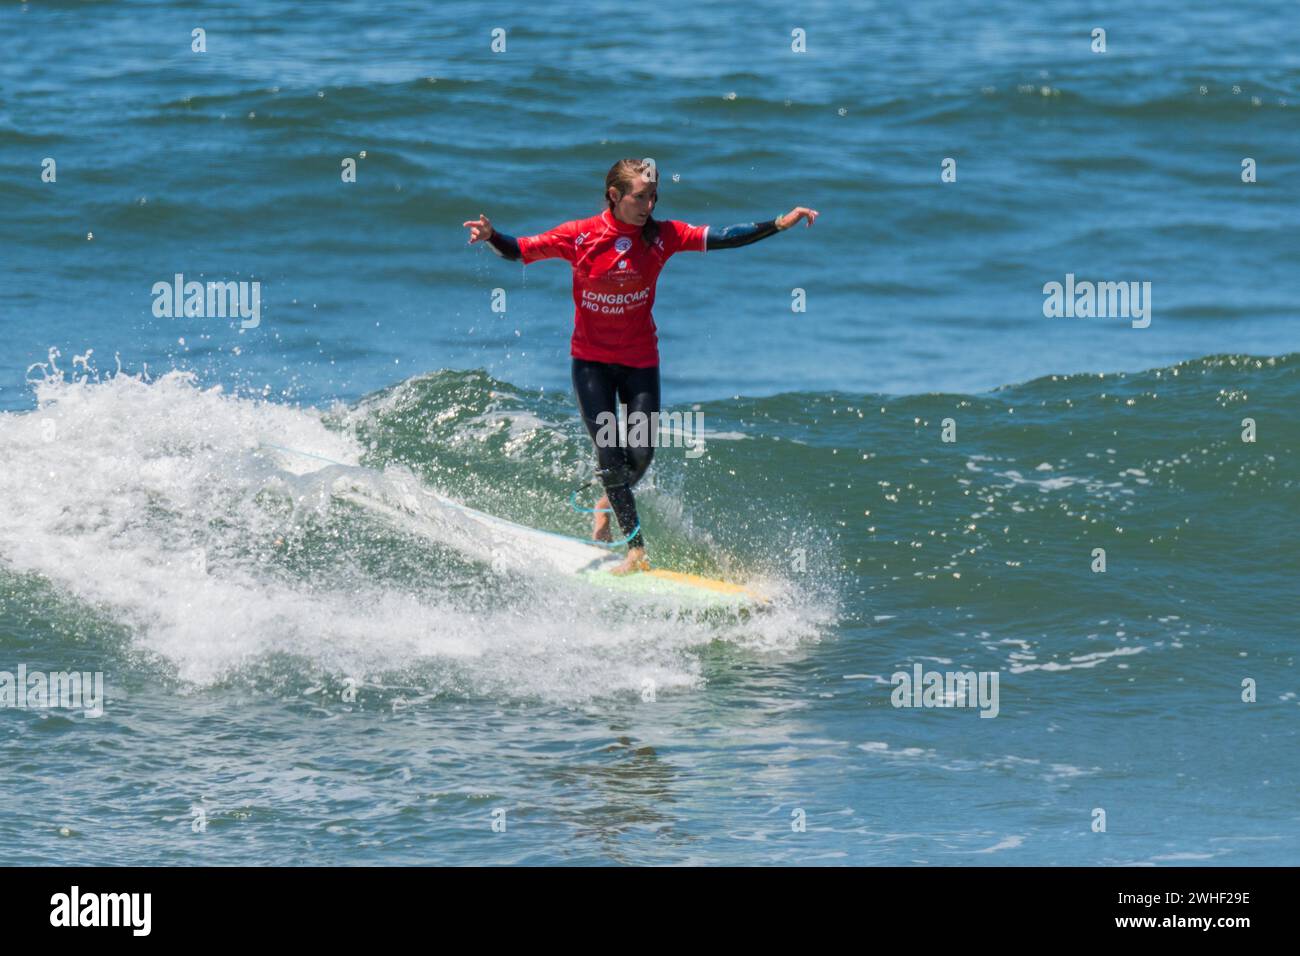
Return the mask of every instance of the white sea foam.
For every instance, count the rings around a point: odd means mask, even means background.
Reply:
[[[1051,661],[1039,664],[1017,662],[1009,668],[1011,673],[1015,674],[1038,670],[1055,672],[1094,667],[1114,657],[1136,654],[1146,649],[1140,646],[1127,646],[1108,651],[1070,657],[1070,663]]]
[[[363,679],[389,671],[426,668],[455,675],[454,685],[465,692],[576,701],[607,694],[696,687],[701,681],[697,649],[717,639],[757,653],[789,653],[820,634],[827,614],[783,602],[773,613],[721,624],[637,610],[619,616],[586,590],[484,574],[466,591],[463,580],[415,588],[360,560],[357,545],[391,548],[392,529],[366,530],[367,519],[331,498],[329,485],[298,469],[283,466],[258,447],[269,442],[354,466],[364,450],[348,435],[326,428],[320,412],[228,395],[219,387],[201,389],[191,374],[172,372],[153,381],[118,374],[102,382],[50,379],[36,386],[38,408],[0,416],[0,558],[11,571],[36,573],[87,603],[104,606],[131,629],[137,646],[165,657],[181,678],[204,686],[269,655],[295,655],[324,670]],[[307,561],[286,561],[285,541],[308,549]],[[768,583],[791,599],[799,595],[782,581]],[[534,427],[522,414],[510,418],[516,428]],[[436,552],[426,555],[437,583]]]

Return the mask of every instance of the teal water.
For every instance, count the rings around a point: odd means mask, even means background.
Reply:
[[[29,863],[1295,864],[1300,846],[1295,648],[1300,367],[1296,298],[1296,19],[1270,3],[1202,12],[1175,5],[1017,6],[747,5],[743,18],[703,5],[637,10],[600,5],[581,23],[520,7],[271,4],[14,4],[0,18],[15,55],[0,58],[0,335],[0,670],[103,672],[103,716],[65,709],[0,708],[0,836]],[[454,537],[423,536],[334,499],[320,476],[290,474],[257,450],[266,441],[357,464],[378,483],[412,481],[516,522],[581,535],[568,495],[592,476],[591,450],[568,393],[569,278],[563,264],[511,265],[465,242],[460,222],[481,212],[515,235],[597,211],[603,171],[621,155],[654,155],[664,176],[658,215],[723,226],[810,204],[819,223],[746,248],[674,259],[656,296],[666,407],[703,414],[707,452],[662,447],[637,499],[657,563],[762,586],[777,597],[762,615],[696,615],[656,603],[601,600],[548,574],[505,573]],[[174,275],[262,281],[262,321],[153,317],[151,286]],[[1044,318],[1042,286],[1065,276],[1152,282],[1152,321]],[[969,708],[891,706],[891,675],[915,666],[999,675],[997,717]],[[355,185],[339,182],[339,160],[364,151]],[[788,53],[792,28],[808,30],[806,58]],[[493,26],[508,28],[507,54],[487,50]],[[1108,28],[1108,53],[1088,51],[1094,25]],[[958,182],[938,182],[943,157],[958,158]],[[188,50],[193,27],[208,29],[208,54]],[[1259,182],[1240,182],[1241,158],[1258,160]],[[57,159],[57,183],[40,182],[42,158]],[[807,312],[789,311],[794,287],[807,290]]]

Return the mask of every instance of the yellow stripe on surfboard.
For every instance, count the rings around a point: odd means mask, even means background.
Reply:
[[[647,572],[638,572],[663,579],[716,592],[734,594],[742,594],[759,601],[766,602],[769,598],[744,586],[688,573],[659,569],[652,569]]]

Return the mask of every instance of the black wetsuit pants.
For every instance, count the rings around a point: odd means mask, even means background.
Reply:
[[[596,447],[598,465],[597,472],[624,537],[632,535],[639,522],[631,489],[649,468],[657,438],[657,414],[660,409],[659,367],[640,368],[573,358],[572,363],[572,381],[583,421]],[[626,443],[620,438],[617,416],[619,403],[626,406]],[[628,541],[629,547],[645,547],[640,530]]]

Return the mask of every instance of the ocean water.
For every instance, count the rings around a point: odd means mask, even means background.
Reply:
[[[12,864],[1295,864],[1300,857],[1300,688],[1295,661],[1300,493],[1300,325],[1297,321],[1300,31],[1288,5],[848,4],[587,5],[581,18],[516,5],[28,3],[0,12],[0,343],[0,671],[103,673],[102,715],[66,708],[0,707],[0,840],[26,849]],[[599,211],[604,172],[621,156],[654,156],[663,177],[657,216],[722,226],[811,205],[820,220],[748,247],[673,259],[656,294],[665,408],[703,414],[706,453],[662,447],[637,497],[655,563],[754,584],[775,596],[761,614],[696,614],[672,604],[609,600],[542,573],[503,573],[477,555],[359,510],[265,453],[271,443],[342,462],[379,485],[415,481],[480,509],[541,528],[582,534],[568,498],[594,468],[568,385],[569,271],[560,261],[520,267],[467,244],[461,222],[482,212],[514,236]],[[260,282],[257,320],[154,316],[152,288],[180,273],[187,279]],[[1149,281],[1149,320],[1044,316],[1045,283]],[[895,706],[894,674],[996,674],[996,706]]]

